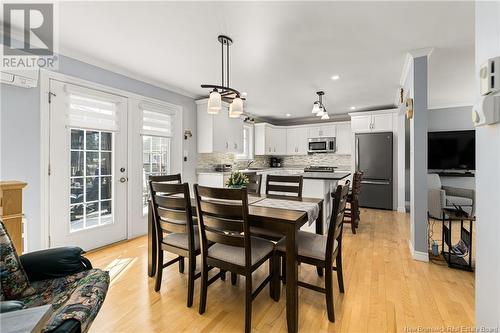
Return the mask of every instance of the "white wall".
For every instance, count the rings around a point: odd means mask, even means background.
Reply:
[[[476,327],[484,326],[498,329],[500,323],[500,201],[500,124],[478,127],[476,131],[476,153],[477,225],[477,240],[476,285]],[[500,56],[500,2],[476,1],[475,11],[476,21],[475,25],[476,31],[476,77],[478,77],[479,68],[488,58]],[[479,82],[476,83],[477,88],[476,95],[479,96]]]
[[[28,252],[42,248],[41,238],[40,217],[41,194],[40,183],[41,168],[40,159],[40,88],[26,89],[2,84],[0,111],[1,115],[0,144],[0,157],[1,169],[0,179],[13,179],[25,181],[29,184],[24,191],[24,210],[27,222],[27,244]],[[195,167],[197,162],[196,145],[196,110],[194,99],[113,72],[70,58],[60,55],[59,72],[93,82],[179,105],[183,106],[183,129],[191,129],[194,136],[187,141],[183,141],[183,149],[189,151],[189,158],[187,162],[183,162],[183,180],[192,183],[196,181]]]

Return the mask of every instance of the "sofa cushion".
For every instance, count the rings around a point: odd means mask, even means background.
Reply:
[[[5,228],[4,224],[0,221],[0,281],[2,293],[1,296],[1,300],[15,300],[22,297],[33,294],[34,290],[30,286],[28,278],[21,264],[13,244]]]
[[[77,319],[81,324],[82,332],[86,331],[100,309],[105,298],[109,284],[109,273],[98,269],[93,269],[60,278],[38,281],[32,283],[32,288],[36,291],[33,295],[20,299],[28,308],[52,303],[53,311],[43,331],[46,332],[54,329],[60,325],[66,320],[71,319]]]
[[[473,200],[469,198],[453,196],[446,196],[446,205],[449,206],[453,206],[453,204],[463,206],[472,206],[473,204]]]

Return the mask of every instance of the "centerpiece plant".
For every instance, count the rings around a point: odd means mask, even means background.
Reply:
[[[247,176],[242,173],[238,171],[234,172],[232,172],[226,183],[226,185],[230,188],[241,188],[246,186],[249,182],[249,180]]]

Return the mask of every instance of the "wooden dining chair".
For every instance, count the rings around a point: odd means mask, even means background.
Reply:
[[[249,181],[249,182],[246,186],[247,190],[249,194],[255,194],[260,195],[262,182],[262,175],[253,173],[252,174],[248,174],[246,175]]]
[[[303,176],[292,176],[272,175],[268,175],[266,181],[266,195],[294,196],[298,198],[302,197],[303,180]]]
[[[182,183],[181,179],[181,175],[179,172],[178,174],[166,175],[150,175],[149,177],[149,181],[161,182],[176,183]]]
[[[200,252],[200,244],[198,234],[193,222],[189,187],[188,183],[180,184],[167,183],[150,180],[151,201],[153,209],[153,216],[156,232],[157,266],[157,270],[155,286],[155,291],[159,292],[161,287],[163,269],[179,261],[179,272],[184,273],[184,258],[188,257],[188,289],[187,306],[191,307],[193,302],[194,284],[194,280],[201,275],[195,275],[196,265],[196,257]],[[164,264],[164,251],[178,255],[178,257]],[[165,176],[154,176],[157,177],[167,177]]]
[[[356,228],[358,228],[360,220],[359,197],[361,190],[361,183],[363,172],[359,171],[356,171],[353,176],[352,188],[349,193],[347,199],[347,203],[344,216],[344,223],[350,224],[352,233],[356,235]],[[332,193],[332,197],[334,197],[336,193]]]
[[[334,322],[335,320],[334,312],[333,289],[333,275],[332,270],[337,271],[337,278],[340,292],[344,293],[343,275],[342,268],[342,237],[343,221],[349,187],[349,182],[345,185],[339,185],[336,190],[336,196],[335,196],[329,229],[327,235],[320,235],[308,232],[298,231],[297,240],[298,253],[297,258],[299,263],[304,263],[320,267],[325,269],[325,288],[304,282],[298,280],[298,286],[306,288],[326,294],[326,301],[328,317],[329,321]],[[286,253],[286,246],[285,241],[279,241],[276,246],[276,253],[282,261],[285,261]],[[287,270],[284,264],[285,269],[282,273],[283,276]],[[279,288],[275,291],[279,297]],[[335,260],[335,266],[332,265]]]
[[[266,240],[251,236],[249,226],[247,189],[230,189],[205,187],[195,184],[194,188],[198,212],[202,259],[202,274],[199,313],[204,314],[206,307],[208,286],[217,279],[217,275],[208,280],[208,266],[217,267],[224,271],[229,271],[233,274],[244,275],[246,280],[245,297],[245,332],[251,332],[252,301],[271,279],[275,279],[272,285],[279,285],[278,274],[273,274],[276,270],[274,256],[274,244]],[[267,261],[269,259],[269,274],[259,286],[253,292],[252,283],[252,273]],[[211,247],[207,246],[209,241],[214,243]],[[271,296],[273,296],[273,290],[270,290]]]

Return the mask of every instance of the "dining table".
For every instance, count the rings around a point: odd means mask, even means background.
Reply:
[[[264,199],[269,198],[280,200],[291,200],[300,202],[317,204],[319,208],[319,212],[318,217],[315,223],[315,232],[323,235],[325,222],[323,216],[323,199],[317,198],[299,198],[288,196],[266,195],[249,194],[248,197],[249,222],[251,226],[265,229],[283,234],[286,238],[286,315],[288,332],[294,333],[298,331],[298,264],[296,259],[297,255],[297,235],[299,230],[304,224],[308,223],[308,213],[305,211],[271,207],[259,206],[255,204]],[[148,275],[151,277],[155,276],[157,270],[156,263],[156,244],[154,240],[155,228],[153,221],[153,216],[152,205],[150,201],[148,212]],[[196,200],[191,197],[191,202],[193,215],[196,215]],[[318,267],[317,270],[319,275],[323,275],[323,269]]]

